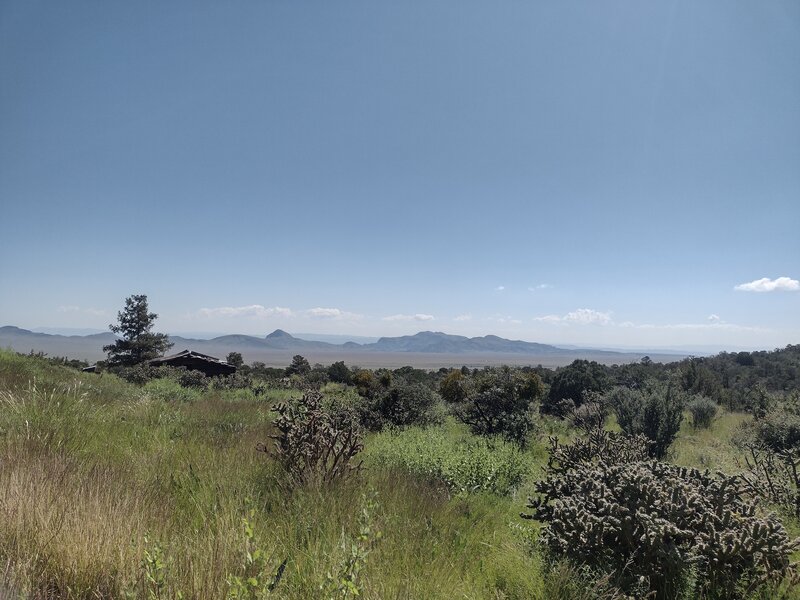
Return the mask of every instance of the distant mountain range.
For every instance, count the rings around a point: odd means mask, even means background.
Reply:
[[[537,355],[547,354],[580,353],[579,349],[563,349],[551,345],[506,339],[491,335],[471,338],[439,332],[426,331],[411,335],[396,337],[381,337],[376,342],[360,344],[352,341],[339,344],[322,341],[300,339],[278,328],[263,338],[239,334],[219,336],[209,340],[200,340],[170,335],[170,339],[176,347],[191,346],[201,348],[216,347],[243,352],[254,349],[271,350],[288,350],[299,351],[310,350],[336,352],[344,349],[350,352],[426,353],[443,354],[472,354],[495,353]],[[2,342],[2,328],[0,328],[0,342]]]
[[[222,358],[232,351],[241,352],[247,362],[258,360],[274,364],[286,364],[293,354],[302,353],[312,360],[323,362],[347,359],[365,364],[381,364],[380,356],[384,357],[387,365],[397,363],[412,364],[411,355],[427,355],[426,364],[437,364],[436,356],[442,355],[438,363],[456,364],[463,359],[464,363],[481,363],[494,364],[499,362],[543,364],[565,364],[577,358],[589,358],[606,362],[630,362],[639,359],[644,353],[559,347],[546,344],[506,339],[493,335],[470,337],[427,331],[405,336],[379,338],[376,342],[360,344],[352,341],[339,344],[330,342],[301,339],[279,329],[263,337],[237,334],[219,336],[211,339],[197,339],[170,335],[174,350],[190,349]],[[101,348],[118,338],[111,332],[88,335],[66,335],[39,333],[12,326],[0,327],[0,347],[26,353],[31,351],[92,361],[106,358]],[[448,355],[450,360],[441,360]]]

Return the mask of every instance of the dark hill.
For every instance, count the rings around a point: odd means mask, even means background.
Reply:
[[[373,344],[364,345],[365,350],[394,352],[451,353],[455,354],[491,352],[521,354],[564,354],[565,350],[550,345],[514,340],[509,340],[492,335],[470,338],[463,336],[446,334],[441,332],[424,331],[411,336],[391,337],[383,337]]]
[[[292,335],[281,329],[277,329],[264,337],[268,340],[273,339],[296,339]]]

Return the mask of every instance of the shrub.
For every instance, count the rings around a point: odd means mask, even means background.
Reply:
[[[643,435],[653,442],[650,448],[651,457],[663,458],[679,430],[683,417],[683,398],[672,385],[665,386],[659,386],[645,391],[617,388],[609,395],[609,401],[615,412],[621,429],[628,435]]]
[[[338,361],[330,365],[327,370],[327,375],[331,382],[338,383],[348,384],[352,383],[352,374],[350,370],[343,361]]]
[[[532,406],[542,396],[544,389],[540,378],[534,373],[527,373],[503,367],[498,369],[485,369],[472,379],[469,385],[465,400],[455,408],[456,417],[469,426],[473,433],[478,435],[495,436],[499,435],[508,440],[524,445],[528,434],[534,426]]]
[[[585,391],[602,393],[606,391],[609,385],[608,376],[604,367],[596,362],[584,360],[576,360],[569,365],[558,370],[551,384],[550,390],[542,405],[542,412],[558,416],[562,416],[566,413],[560,412],[564,400],[570,400],[576,405],[581,404]]]
[[[170,377],[177,378],[184,369],[166,366],[153,367],[143,363],[138,365],[123,367],[114,367],[109,370],[127,382],[140,385],[144,385],[152,380]]]
[[[343,478],[360,469],[361,463],[355,464],[354,458],[363,448],[360,432],[355,422],[337,423],[322,406],[323,396],[317,392],[306,392],[296,406],[280,404],[273,409],[277,414],[274,424],[279,434],[270,437],[274,440],[274,451],[271,453],[296,483],[318,482],[327,483],[339,478]],[[259,444],[257,450],[269,452],[264,444]]]
[[[488,440],[479,438],[454,436],[441,426],[433,428],[383,432],[372,438],[367,453],[371,463],[392,468],[399,468],[418,476],[441,482],[451,491],[457,493],[469,493],[483,491],[499,495],[508,495],[520,486],[528,472],[528,466],[524,455],[516,445],[498,440]]]
[[[244,362],[242,354],[234,351],[227,354],[225,361],[229,364],[237,368],[241,368],[244,364]]]
[[[439,393],[446,402],[453,404],[460,403],[466,400],[467,393],[465,387],[466,379],[461,370],[452,370],[442,380],[439,387]]]
[[[760,516],[741,479],[644,459],[647,442],[598,431],[592,443],[580,440],[569,446],[559,447],[556,440],[551,440],[551,459],[544,479],[535,485],[540,496],[528,503],[534,514],[522,515],[545,523],[540,539],[550,553],[610,574],[615,584],[626,592],[640,597],[649,593],[658,598],[672,598],[688,593],[695,597],[738,598],[768,582],[779,581],[795,573],[789,559],[800,540],[791,541],[775,514]]]
[[[400,382],[391,386],[380,395],[376,404],[376,409],[382,423],[401,427],[413,425],[425,426],[434,423],[439,415],[434,409],[439,401],[437,395],[428,388],[419,384],[407,384]]]
[[[227,375],[220,375],[212,378],[212,388],[219,390],[229,390],[248,389],[253,386],[253,382],[251,376],[238,372]]]
[[[322,387],[330,381],[327,373],[327,369],[320,365],[316,365],[303,377],[307,387],[319,390]]]
[[[800,397],[793,395],[779,401],[773,398],[768,407],[761,415],[757,414],[755,419],[749,427],[751,436],[758,443],[776,451],[788,450],[800,447]]]
[[[706,429],[710,428],[713,421],[717,413],[718,407],[716,402],[704,396],[697,395],[687,404],[687,408],[692,416],[692,420],[694,428],[701,428]]]
[[[772,503],[782,506],[797,517],[800,517],[800,396],[796,392],[781,399],[771,395],[763,404],[765,412],[757,413],[753,421],[746,423],[736,437],[735,442],[745,453],[744,458],[746,470],[742,476],[752,492]]]
[[[372,372],[364,369],[359,369],[353,376],[353,383],[358,389],[360,394],[367,395],[375,384],[375,378]]]
[[[597,429],[603,429],[608,413],[607,403],[603,397],[596,393],[589,392],[585,394],[581,405],[571,410],[570,415],[573,426],[581,430],[587,434]]]
[[[202,390],[207,390],[209,385],[209,380],[203,372],[195,370],[186,370],[181,373],[178,378],[179,384],[183,387],[190,388],[194,388]]]
[[[427,386],[419,383],[410,383],[401,376],[393,376],[390,371],[379,372],[374,375],[368,371],[358,371],[354,378],[361,401],[355,405],[362,425],[369,430],[378,431],[387,426],[404,427],[414,425],[424,426],[441,423],[444,415],[439,396]]]

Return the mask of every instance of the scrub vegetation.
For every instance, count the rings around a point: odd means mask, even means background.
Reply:
[[[66,360],[0,351],[0,597],[39,598],[583,598],[800,598],[797,582],[800,440],[800,346],[770,352],[727,354],[664,365],[650,362],[610,367],[579,361],[555,371],[539,367],[423,370],[410,368],[369,370],[343,364],[311,365],[297,358],[286,370],[241,364],[234,376],[202,378],[184,370],[119,364],[99,373],[84,373]]]

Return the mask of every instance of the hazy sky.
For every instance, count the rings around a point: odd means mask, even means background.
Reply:
[[[74,2],[3,1],[0,5],[0,325],[106,327],[129,293],[147,293],[162,330],[266,333],[278,326],[289,331],[392,335],[428,329],[473,335],[489,333],[542,342],[670,346],[701,344],[774,348],[800,339],[800,1],[780,1],[430,1]]]

